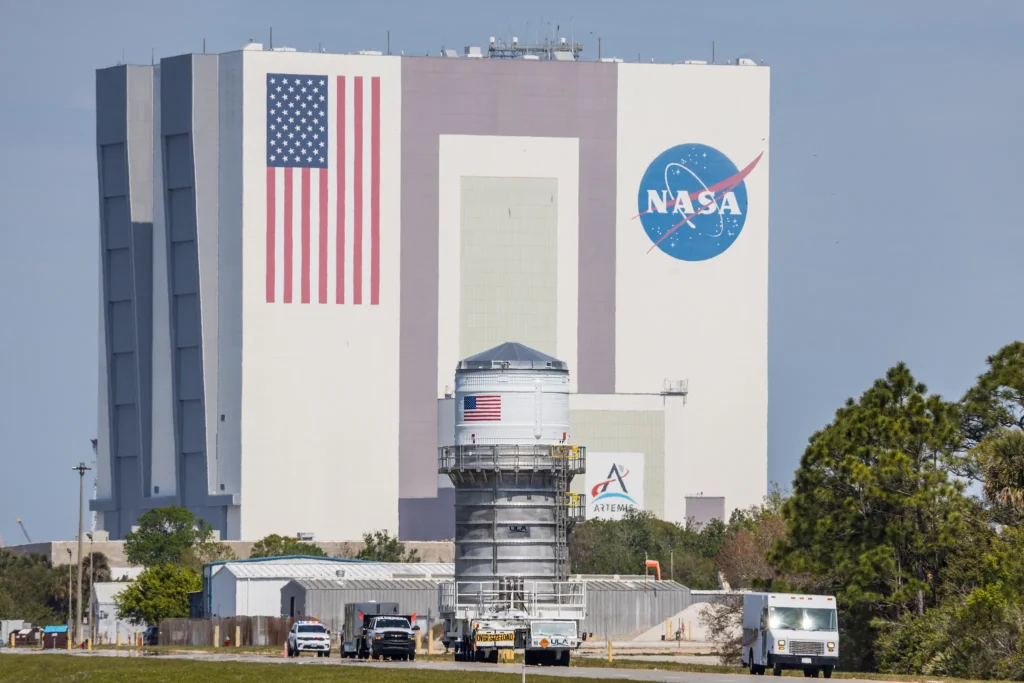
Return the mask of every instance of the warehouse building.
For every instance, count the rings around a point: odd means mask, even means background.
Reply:
[[[574,488],[590,495],[597,483],[618,502],[592,501],[587,515],[612,519],[631,507],[650,509],[666,520],[709,519],[761,501],[767,482],[767,327],[769,164],[769,69],[744,59],[730,64],[647,64],[583,60],[574,46],[533,55],[492,42],[489,47],[435,57],[307,52],[250,44],[232,53],[170,56],[153,65],[123,65],[97,70],[96,85],[101,271],[97,495],[91,503],[99,526],[121,539],[143,511],[171,504],[184,505],[212,523],[224,540],[257,539],[271,533],[311,533],[316,540],[351,540],[384,527],[411,541],[451,538],[451,493],[437,476],[437,447],[448,445],[452,375],[457,361],[511,339],[567,362],[571,373],[573,441],[588,446],[591,466]],[[302,505],[274,504],[299,495]]]
[[[455,567],[450,563],[383,563],[344,559],[301,556],[289,556],[215,562],[205,566],[203,573],[203,612],[197,616],[221,617],[242,616],[281,616],[281,589],[293,579],[314,579],[325,580],[348,579],[452,579]]]
[[[204,567],[202,600],[209,610],[193,617],[274,616],[304,616],[319,619],[334,632],[341,628],[345,604],[366,601],[397,602],[404,613],[416,613],[421,628],[427,629],[438,624],[438,595],[440,583],[454,579],[454,565],[450,563],[384,563],[298,556],[215,562]],[[600,637],[626,637],[651,628],[696,602],[688,588],[672,581],[645,580],[644,576],[574,575],[571,579],[587,581],[587,615],[581,629]]]

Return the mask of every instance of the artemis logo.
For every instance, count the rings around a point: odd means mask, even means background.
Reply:
[[[599,501],[612,498],[619,498],[624,499],[633,505],[637,504],[629,494],[624,480],[629,474],[629,469],[621,468],[619,464],[613,464],[606,479],[593,486],[591,492],[591,503],[596,503]],[[609,492],[609,487],[613,488]]]
[[[690,143],[675,146],[662,153],[651,162],[641,181],[638,194],[638,216],[645,231],[653,243],[648,253],[656,247],[669,256],[683,261],[702,261],[718,256],[731,246],[738,237],[745,223],[748,207],[745,180],[757,165],[762,155],[758,156],[741,170],[726,156],[715,148],[702,144]]]

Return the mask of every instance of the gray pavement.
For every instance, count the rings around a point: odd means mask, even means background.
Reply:
[[[130,651],[98,650],[92,652],[53,650],[12,650],[8,648],[0,648],[0,654],[33,656],[120,657],[138,656],[165,659],[179,659],[195,661],[226,661],[308,666],[346,666],[363,667],[369,670],[376,668],[413,668],[440,671],[469,671],[514,674],[522,673],[522,665],[512,665],[426,661],[405,662],[371,661],[332,658],[287,658],[253,654],[216,654],[201,652],[152,655],[131,655]],[[743,680],[751,683],[749,676],[742,674],[716,674],[629,669],[593,668],[574,666],[569,668],[549,667],[526,667],[526,680],[540,676],[589,678],[600,680],[627,680],[669,683],[738,683]],[[837,675],[830,680],[837,681],[843,680]],[[368,679],[373,676],[368,670]],[[866,683],[862,678],[858,683]]]

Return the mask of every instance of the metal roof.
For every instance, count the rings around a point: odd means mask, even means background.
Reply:
[[[296,579],[291,582],[308,591],[313,590],[423,590],[436,591],[438,586],[444,579],[429,580],[421,579],[351,579],[337,580],[315,579]]]
[[[568,371],[568,365],[562,361],[517,342],[507,342],[460,361],[457,365],[456,370],[522,369]]]
[[[616,591],[645,592],[645,582],[637,581],[593,580],[583,577],[586,582],[586,588],[587,592],[596,591]],[[668,580],[660,581],[652,579],[646,582],[646,592],[668,591],[675,592],[689,592],[688,588],[677,582]]]
[[[274,579],[326,579],[331,580],[355,578],[429,578],[450,579],[454,576],[454,565],[450,563],[381,563],[365,562],[341,565],[329,562],[311,562],[307,560],[293,560],[282,562],[264,563],[228,562],[223,568],[239,578]]]

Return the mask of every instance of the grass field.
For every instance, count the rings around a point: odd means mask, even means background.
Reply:
[[[335,666],[294,666],[275,663],[261,663],[230,661],[194,661],[165,657],[173,653],[206,651],[222,654],[264,654],[265,648],[214,649],[201,647],[155,647],[142,649],[148,656],[128,656],[127,649],[122,657],[87,657],[58,654],[0,655],[0,681],[187,681],[237,681],[247,683],[285,678],[291,681],[374,681],[410,683],[434,683],[511,682],[522,680],[519,666],[509,665],[509,673],[434,671],[402,667],[397,669],[369,667]],[[611,664],[604,658],[576,656],[571,663],[573,667],[606,668],[713,674],[732,674],[745,673],[739,668],[713,665],[616,659]],[[959,679],[870,673],[836,672],[835,679],[889,681],[895,683],[966,683]],[[529,668],[529,680],[556,683],[594,681],[590,678],[544,676],[542,669]],[[450,655],[418,655],[417,661],[453,661]],[[787,677],[803,677],[800,671],[785,671]],[[521,663],[521,654],[515,660]]]
[[[69,683],[85,681],[92,683],[131,681],[176,683],[221,682],[256,683],[260,681],[326,681],[348,683],[371,681],[385,683],[510,683],[520,680],[520,673],[497,674],[474,672],[431,671],[408,668],[397,669],[327,666],[288,666],[274,663],[206,662],[152,658],[78,657],[40,654],[36,655],[0,655],[0,681]],[[530,681],[544,680],[553,683],[593,683],[593,679],[539,677],[531,671]]]

